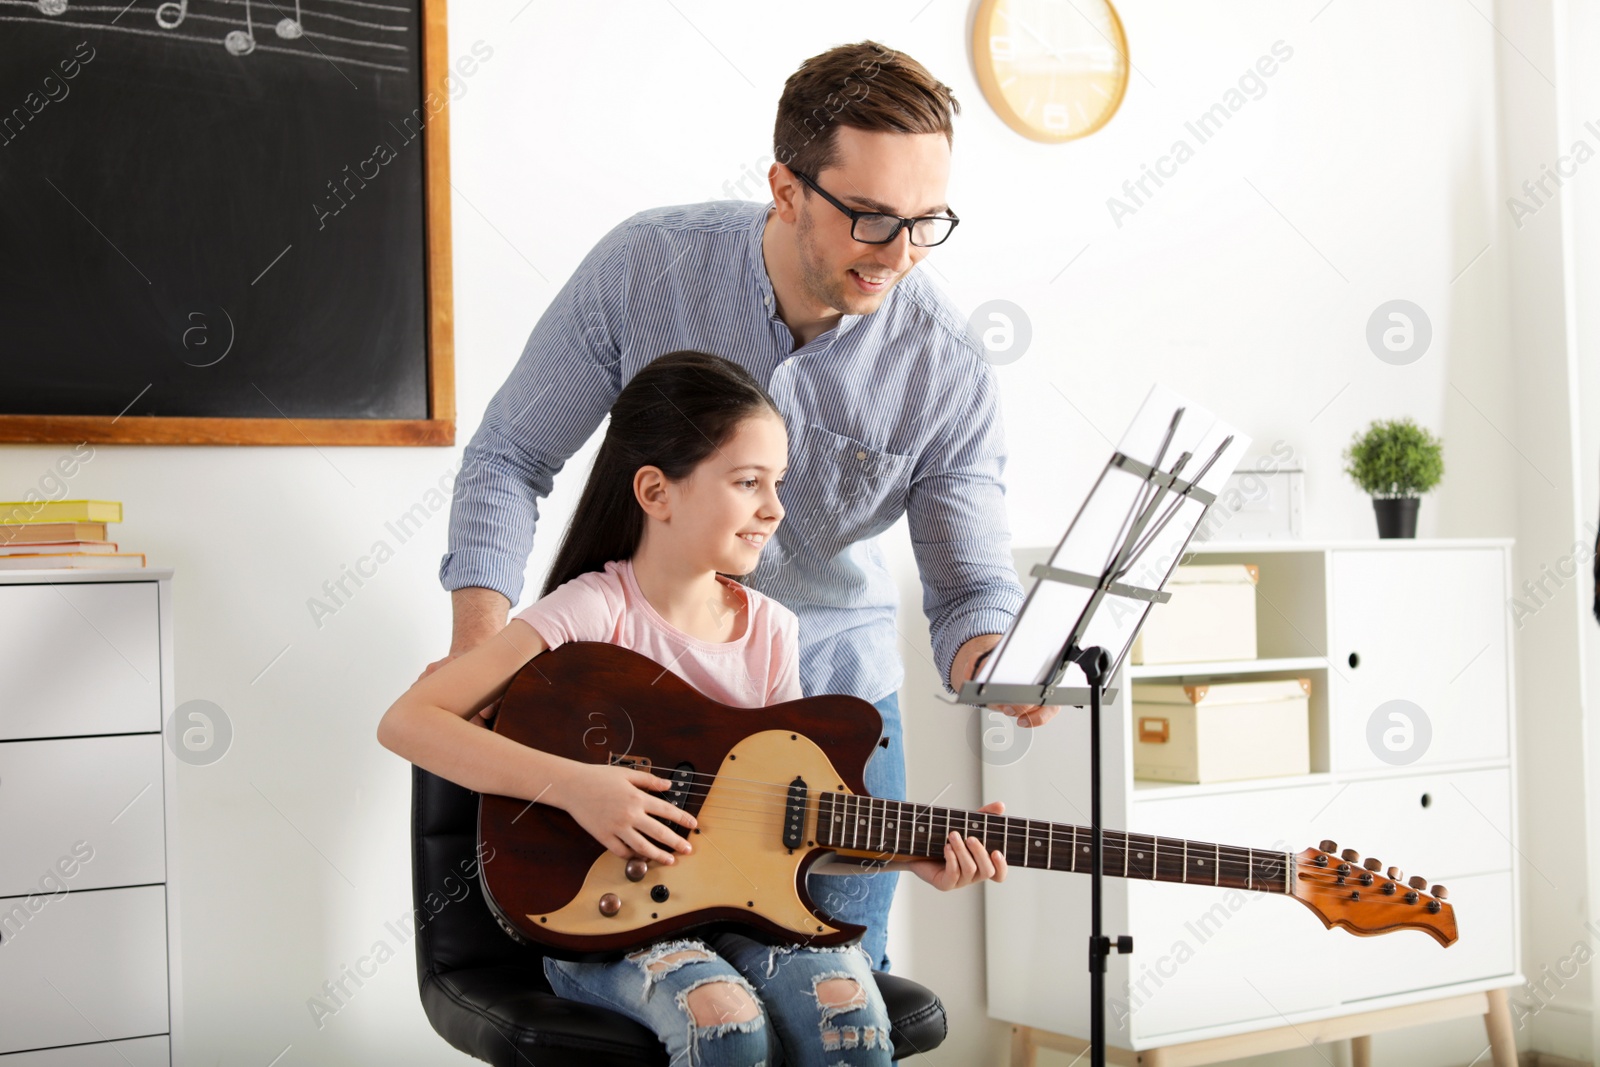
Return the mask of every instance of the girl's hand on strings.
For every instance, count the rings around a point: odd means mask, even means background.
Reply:
[[[656,863],[673,864],[675,853],[688,854],[693,851],[689,842],[660,819],[691,829],[698,825],[690,813],[654,795],[671,787],[670,781],[645,771],[614,765],[579,764],[560,782],[559,795],[552,791],[551,802],[565,810],[590,834],[615,855],[627,859],[637,856]]]
[[[941,891],[957,889],[985,880],[1004,881],[1008,868],[1003,855],[999,850],[988,851],[980,839],[970,836],[962,839],[958,832],[952,831],[944,850],[945,859],[943,863],[933,859],[921,859],[909,862],[909,867],[918,877]],[[1004,801],[996,801],[976,810],[990,814],[1004,814]]]

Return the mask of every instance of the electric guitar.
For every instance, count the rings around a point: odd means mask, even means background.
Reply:
[[[692,813],[699,825],[693,831],[662,821],[691,839],[695,850],[668,866],[614,856],[562,809],[502,796],[481,796],[478,828],[483,891],[505,931],[560,958],[604,958],[697,927],[732,924],[765,941],[830,946],[856,941],[865,928],[835,920],[814,904],[805,886],[808,869],[830,854],[870,861],[923,858],[941,859],[950,830],[977,837],[1013,866],[1088,874],[1092,861],[1090,828],[875,798],[863,786],[864,769],[880,739],[881,719],[873,705],[849,695],[823,695],[760,708],[736,708],[713,701],[655,662],[618,645],[576,641],[532,659],[509,684],[493,723],[495,731],[520,743],[578,761],[629,766],[668,778],[672,789],[656,794]],[[1304,904],[1326,925],[1364,936],[1418,929],[1448,947],[1459,935],[1445,887],[1402,875],[1325,841],[1298,854],[1107,830],[1101,838],[1104,874],[1285,895]]]

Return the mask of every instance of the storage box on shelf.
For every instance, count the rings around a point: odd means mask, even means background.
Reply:
[[[1192,562],[1256,565],[1257,660],[1124,666],[1113,683],[1120,696],[1106,709],[1102,742],[1105,822],[1111,828],[1297,853],[1327,837],[1448,887],[1464,933],[1450,949],[1410,930],[1367,939],[1329,930],[1293,899],[1216,888],[1108,878],[1105,906],[1106,933],[1134,935],[1135,953],[1109,959],[1107,1033],[1114,1050],[1157,1049],[1501,988],[1519,983],[1510,637],[1503,604],[1509,593],[1510,542],[1434,540],[1399,543],[1218,542],[1195,547]],[[1134,681],[1187,686],[1309,678],[1307,774],[1191,785],[1133,779],[1137,721],[1127,702]],[[985,891],[990,1016],[1051,1034],[1088,1038],[1087,989],[1088,879],[1019,869],[999,888]],[[1069,707],[1043,729],[1017,732],[1027,752],[984,763],[983,794],[1007,798],[1009,810],[1035,818],[1082,825],[1088,812],[1087,712]],[[1020,575],[1049,554],[1043,548],[1016,552]]]
[[[1210,661],[1253,660],[1257,655],[1255,586],[1260,572],[1254,565],[1179,565],[1166,585],[1171,598],[1167,603],[1152,605],[1130,650],[1129,663],[1139,665]]]
[[[174,679],[170,570],[0,572],[0,1067],[54,1067],[111,1064],[153,1067],[172,1063],[179,1005],[176,896],[169,865],[174,814],[175,757],[162,740],[162,726],[172,711]]]
[[[1135,779],[1175,782],[1204,783],[1309,774],[1309,677],[1283,681],[1250,681],[1194,685],[1138,683],[1132,685],[1134,756]]]

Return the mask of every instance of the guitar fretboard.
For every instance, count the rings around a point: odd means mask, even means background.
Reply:
[[[988,850],[1001,852],[1010,866],[1089,874],[1092,865],[1091,828],[840,793],[823,793],[817,797],[818,846],[872,853],[885,861],[900,858],[942,858],[950,831],[980,839]],[[1293,854],[1112,830],[1102,831],[1103,872],[1109,876],[1225,887],[1282,894],[1288,891]]]

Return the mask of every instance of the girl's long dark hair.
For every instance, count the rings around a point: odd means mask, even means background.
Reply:
[[[634,496],[633,481],[638,468],[653,464],[671,481],[680,481],[730,437],[740,422],[766,409],[782,418],[773,400],[747,371],[727,359],[695,351],[678,351],[661,356],[640,370],[620,392],[611,410],[608,430],[540,595],[544,596],[583,573],[603,571],[605,563],[632,558],[643,535],[645,514]]]

